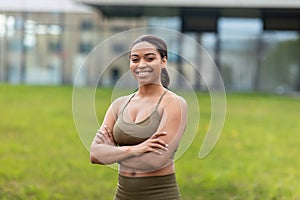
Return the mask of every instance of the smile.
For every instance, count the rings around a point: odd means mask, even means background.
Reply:
[[[139,72],[136,72],[136,74],[140,76],[144,76],[150,74],[152,72],[150,71],[143,71]]]

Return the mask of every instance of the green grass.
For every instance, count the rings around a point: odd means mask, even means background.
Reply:
[[[300,200],[300,160],[298,155],[300,139],[300,99],[296,98],[259,94],[228,94],[227,99],[227,113],[225,125],[221,136],[214,150],[203,160],[198,159],[199,150],[209,124],[210,111],[208,94],[197,94],[201,108],[201,118],[198,133],[192,144],[188,149],[176,162],[177,179],[184,199],[201,200]],[[72,87],[23,86],[0,84],[0,199],[112,199],[117,183],[117,171],[109,167],[90,164],[88,152],[80,140],[74,124],[72,113]],[[97,108],[99,120],[103,116],[106,106],[110,104],[111,89],[99,89],[97,93]]]

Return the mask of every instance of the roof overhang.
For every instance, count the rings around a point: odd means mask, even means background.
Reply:
[[[200,7],[223,8],[227,8],[225,7],[232,8],[300,8],[300,0],[209,0],[211,1],[205,0],[174,0],[170,1],[164,0],[153,0],[149,1],[133,0],[75,0],[75,1],[93,5],[104,6],[125,6],[140,7],[138,6],[146,7],[144,6],[151,7],[166,7],[170,8],[179,7]]]
[[[144,1],[136,0],[75,0],[77,1],[94,7],[101,11],[104,16],[109,18],[118,17],[145,17],[149,16],[162,17],[177,16],[182,19],[182,31],[209,32],[217,32],[217,22],[219,17],[240,17],[261,18],[264,22],[264,29],[273,30],[300,30],[300,0],[209,0],[171,0],[173,1],[159,0]]]
[[[49,13],[47,12],[56,13],[89,13],[94,12],[93,8],[82,3],[73,1],[74,0],[1,0],[1,2],[0,11],[11,12],[36,12]]]

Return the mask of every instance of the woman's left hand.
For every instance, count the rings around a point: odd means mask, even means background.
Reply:
[[[106,125],[104,125],[103,128],[99,129],[98,130],[96,134],[95,139],[96,143],[101,144],[105,144],[109,145],[116,146],[115,142],[113,138],[112,132],[108,126]]]

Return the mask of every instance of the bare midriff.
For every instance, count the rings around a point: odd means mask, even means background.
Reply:
[[[152,171],[139,171],[132,169],[128,168],[124,169],[124,167],[120,166],[119,174],[123,176],[130,177],[139,177],[156,176],[160,176],[167,175],[175,173],[175,170],[174,163],[171,164],[158,170]]]

